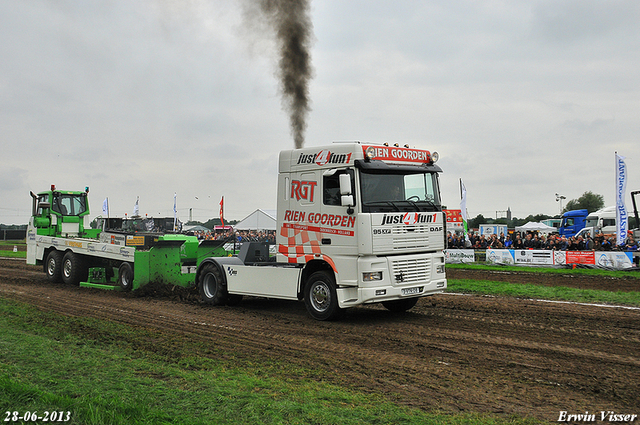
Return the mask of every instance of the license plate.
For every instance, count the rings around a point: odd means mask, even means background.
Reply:
[[[422,292],[422,287],[415,287],[411,288],[408,288],[402,289],[402,295],[407,295],[418,294]]]

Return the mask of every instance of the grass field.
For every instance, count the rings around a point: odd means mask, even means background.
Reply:
[[[505,266],[486,264],[447,264],[445,268],[450,269],[489,270],[507,272],[526,272],[563,275],[569,274],[580,276],[580,275],[595,276],[623,278],[635,278],[640,280],[640,274],[635,271],[611,270],[592,268],[581,268],[569,269],[565,268],[543,267],[511,266]]]
[[[378,396],[331,385],[324,381],[317,370],[294,368],[283,358],[282,362],[244,357],[236,353],[219,353],[212,347],[167,333],[129,327],[95,319],[72,318],[37,310],[29,306],[0,298],[0,420],[13,424],[13,413],[37,412],[41,416],[48,412],[69,412],[69,424],[473,424],[528,424],[539,423],[530,419],[473,414],[457,415],[428,412],[399,405]],[[451,279],[448,291],[519,297],[640,306],[640,292],[622,293],[459,279]],[[572,270],[571,273],[617,276],[626,273],[597,270]],[[567,270],[535,269],[537,273],[567,273]],[[488,266],[454,266],[487,269]]]
[[[448,279],[447,292],[456,292],[535,299],[604,304],[640,307],[640,292],[630,292],[581,289],[558,286],[553,287],[529,284],[521,284],[493,281],[481,281],[465,279]],[[566,269],[544,268],[526,269],[521,266],[508,267],[476,265],[447,265],[447,268],[478,270],[491,270],[520,272],[524,271],[536,273],[567,274],[578,276],[582,275],[634,279],[638,280],[638,287],[640,290],[640,276],[635,272],[615,271],[595,269],[578,269],[570,270]]]
[[[0,257],[13,258],[26,258],[26,244],[24,240],[19,241],[0,241]],[[15,246],[19,250],[16,252],[12,252]]]
[[[508,296],[520,298],[590,303],[640,307],[640,292],[616,292],[597,290],[580,289],[564,287],[551,287],[526,284],[516,284],[504,282],[484,281],[461,279],[449,279],[448,283],[447,292],[457,293],[455,292],[504,296]]]
[[[378,424],[530,424],[538,422],[520,418],[500,418],[484,415],[448,415],[400,406],[380,397],[330,385],[322,381],[318,371],[293,368],[283,358],[282,363],[239,357],[227,352],[223,357],[211,347],[164,333],[132,328],[98,320],[72,318],[39,311],[28,306],[0,299],[0,420],[11,419],[12,412],[37,412],[41,416],[47,411],[69,413],[67,424]]]

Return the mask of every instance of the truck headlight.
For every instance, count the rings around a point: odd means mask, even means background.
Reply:
[[[445,265],[443,264],[436,266],[436,273],[445,273]]]
[[[363,272],[363,281],[365,282],[374,281],[378,281],[382,280],[382,271],[377,271],[379,272]]]
[[[370,161],[374,158],[376,154],[376,150],[375,147],[371,146],[367,148],[364,155],[365,157],[365,162],[369,162]]]

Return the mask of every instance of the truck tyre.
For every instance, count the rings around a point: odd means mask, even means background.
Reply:
[[[322,321],[336,319],[340,314],[342,310],[339,308],[338,304],[335,280],[331,274],[325,271],[320,271],[312,273],[305,286],[304,300],[306,308],[312,318]]]
[[[216,265],[210,263],[203,266],[199,276],[198,287],[202,303],[213,305],[225,305],[228,296],[226,287],[224,284],[223,277],[220,271]]]
[[[69,251],[64,254],[62,261],[62,281],[66,284],[78,285],[81,281],[86,280],[88,272],[84,258],[80,255]]]
[[[381,304],[390,311],[393,312],[404,312],[410,309],[416,305],[418,298],[414,297],[415,298],[411,298],[389,301],[385,301]]]
[[[56,250],[51,250],[48,254],[46,258],[45,265],[45,272],[49,281],[53,283],[57,283],[61,281],[61,277],[62,263],[63,253]]]
[[[120,266],[118,272],[118,282],[121,289],[126,292],[131,290],[133,285],[134,275],[133,268],[131,264],[127,262],[123,262]]]

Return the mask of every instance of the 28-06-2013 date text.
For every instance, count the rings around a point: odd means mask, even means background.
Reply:
[[[68,422],[71,418],[71,411],[45,411],[41,413],[36,411],[32,412],[27,411],[23,413],[16,411],[5,411],[4,423],[19,422],[27,423],[32,422]]]

